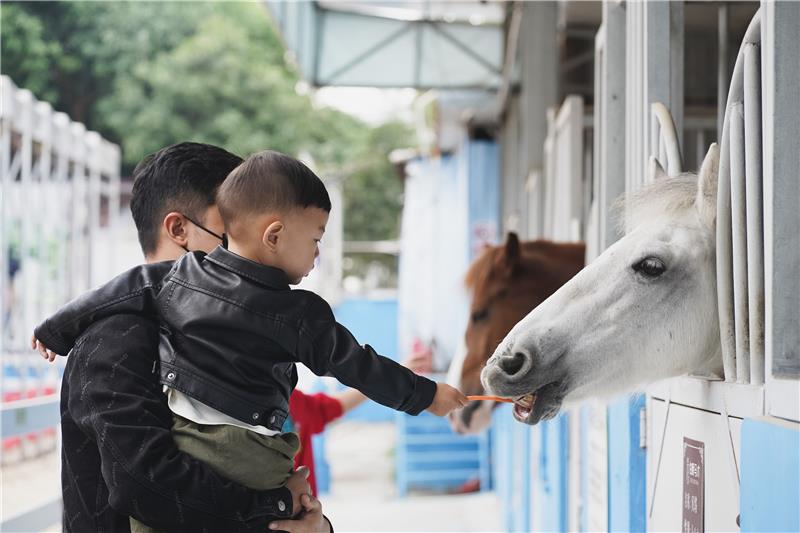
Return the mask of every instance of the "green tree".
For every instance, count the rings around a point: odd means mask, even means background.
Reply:
[[[303,152],[311,153],[322,175],[345,177],[345,233],[347,239],[384,239],[396,237],[402,187],[386,157],[391,149],[408,144],[407,130],[395,124],[372,129],[349,115],[330,109],[316,109],[310,98],[295,91],[299,76],[286,61],[283,47],[263,4],[238,2],[3,2],[0,6],[0,20],[2,24],[0,69],[18,84],[122,147],[124,174],[146,154],[173,143],[188,140],[213,143],[243,155],[268,148],[296,155]]]

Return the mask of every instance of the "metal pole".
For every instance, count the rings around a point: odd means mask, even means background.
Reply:
[[[718,67],[717,92],[718,96],[717,135],[718,140],[722,138],[722,133],[729,80],[728,55],[729,13],[729,7],[727,3],[721,3],[718,8]]]

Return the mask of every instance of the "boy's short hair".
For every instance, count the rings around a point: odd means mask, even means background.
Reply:
[[[268,150],[250,155],[246,160],[229,174],[217,193],[217,203],[227,232],[231,233],[231,229],[235,227],[237,219],[272,211],[282,211],[297,208],[317,207],[330,213],[331,207],[330,198],[322,180],[302,162],[279,152]]]
[[[242,162],[241,158],[221,148],[207,144],[191,142],[183,142],[162,149],[145,157],[134,169],[134,181],[130,206],[138,234],[140,245],[145,255],[153,254],[157,249],[161,223],[168,212],[176,211],[202,223],[206,209],[214,204],[217,190],[228,174]]]

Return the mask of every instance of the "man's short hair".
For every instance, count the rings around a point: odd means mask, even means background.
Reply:
[[[138,233],[139,242],[145,255],[154,253],[158,246],[161,223],[168,212],[176,211],[202,223],[206,209],[214,204],[217,190],[228,174],[242,162],[241,158],[221,148],[206,143],[184,142],[167,147],[147,156],[136,166],[130,207]]]
[[[322,180],[302,162],[279,152],[267,150],[250,155],[244,162],[231,172],[217,193],[217,203],[227,232],[234,233],[237,219],[273,211],[282,211],[298,208],[316,207],[330,212],[331,206],[330,198]]]

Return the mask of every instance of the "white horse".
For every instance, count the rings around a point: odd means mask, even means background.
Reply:
[[[491,356],[480,377],[484,387],[492,394],[515,399],[514,417],[530,425],[554,417],[564,404],[573,404],[590,397],[605,397],[632,390],[658,380],[690,373],[720,373],[722,364],[717,308],[715,257],[715,229],[718,161],[718,146],[712,145],[697,176],[688,173],[676,177],[658,176],[653,183],[625,200],[627,234],[513,327]]]

